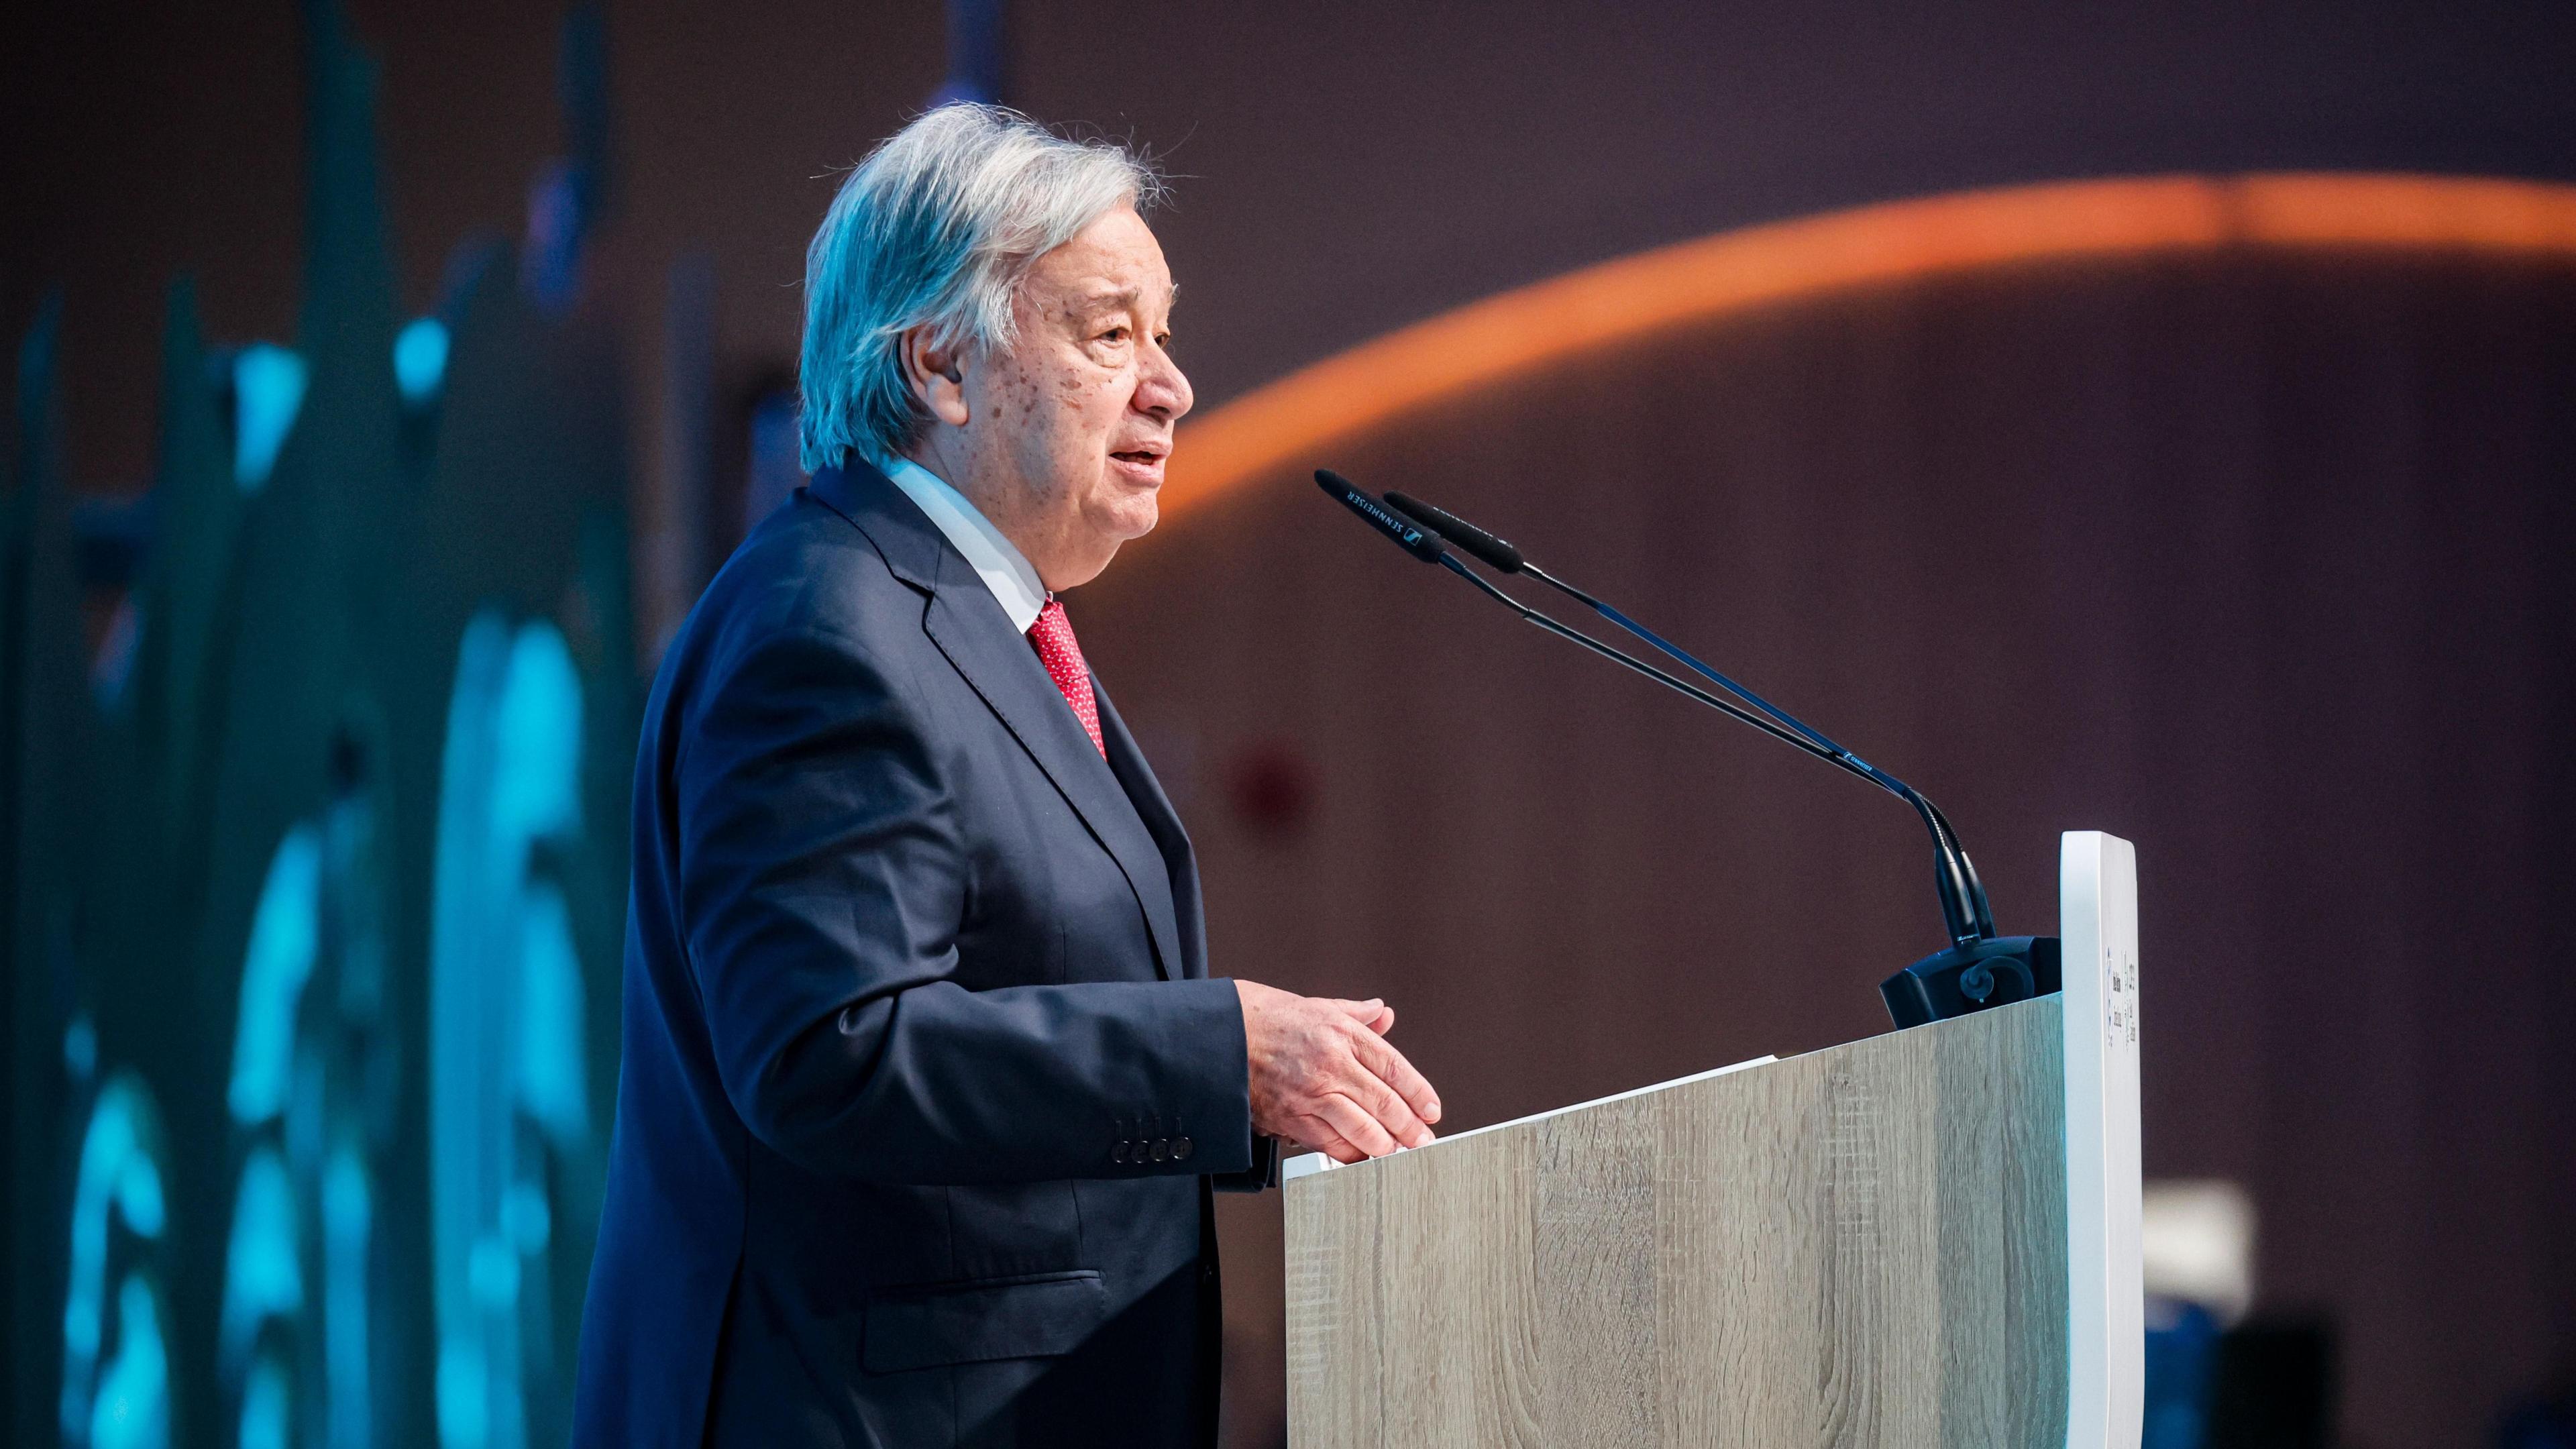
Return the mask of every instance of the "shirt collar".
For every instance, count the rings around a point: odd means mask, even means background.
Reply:
[[[1024,634],[1033,626],[1049,596],[1036,571],[1021,552],[962,493],[918,463],[900,456],[879,460],[880,470],[924,512],[976,571],[1018,631]]]

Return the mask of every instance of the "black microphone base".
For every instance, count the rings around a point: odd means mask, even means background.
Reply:
[[[1881,992],[1897,1028],[1913,1027],[2058,992],[2062,987],[2060,941],[2053,937],[2016,936],[1988,938],[1949,948],[1916,962],[1882,982]]]

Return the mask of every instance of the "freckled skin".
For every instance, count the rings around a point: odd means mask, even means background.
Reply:
[[[1049,590],[1070,589],[1099,575],[1124,541],[1151,531],[1175,422],[1193,405],[1190,384],[1169,355],[1172,280],[1159,244],[1134,210],[1122,207],[1098,218],[1070,241],[1036,259],[1014,298],[1015,338],[1005,351],[949,356],[930,348],[921,330],[906,335],[902,349],[908,377],[932,418],[906,454],[958,488],[1026,555]]]

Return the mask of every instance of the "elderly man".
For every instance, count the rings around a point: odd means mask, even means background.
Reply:
[[[801,438],[812,485],[744,541],[666,653],[638,752],[619,1116],[583,1335],[575,1440],[582,1445],[1206,1445],[1213,1437],[1218,1331],[1211,1179],[1261,1177],[1259,1157],[1282,1137],[1353,1160],[1429,1141],[1440,1104],[1384,1036],[1394,1017],[1381,1003],[1315,999],[1208,974],[1196,868],[1181,824],[1082,654],[1058,594],[1098,576],[1124,541],[1147,533],[1190,387],[1168,352],[1173,282],[1139,210],[1160,186],[1121,149],[1063,141],[1005,111],[954,105],[926,115],[877,149],[841,188],[809,251]]]

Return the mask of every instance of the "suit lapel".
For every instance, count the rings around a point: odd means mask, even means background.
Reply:
[[[809,491],[847,518],[873,541],[893,573],[929,594],[922,625],[930,639],[1048,778],[1125,875],[1144,916],[1162,977],[1182,975],[1193,957],[1184,951],[1169,869],[1137,806],[1090,739],[1024,636],[1018,634],[980,577],[921,511],[871,467],[855,465],[816,473]]]
[[[1095,675],[1093,680],[1109,765],[1165,862],[1180,940],[1182,975],[1191,978],[1206,977],[1208,969],[1203,910],[1194,853],[1179,818],[1128,728]]]

